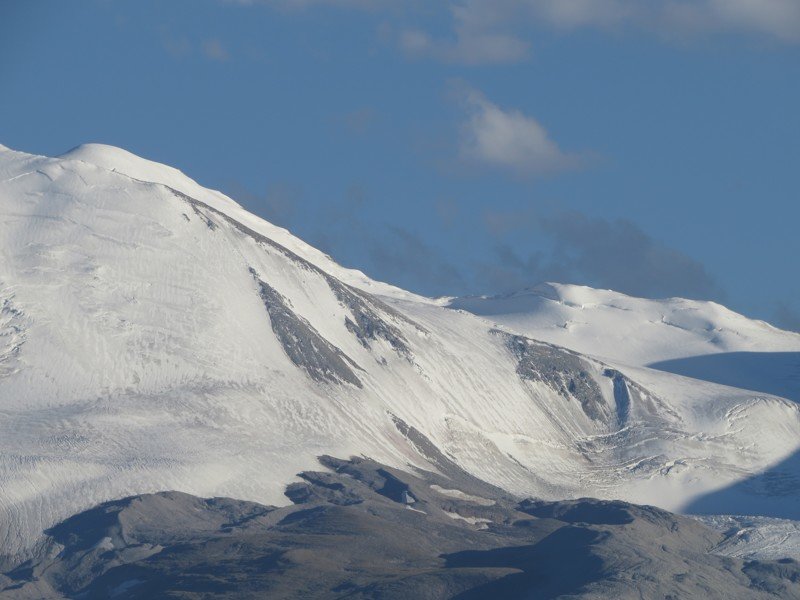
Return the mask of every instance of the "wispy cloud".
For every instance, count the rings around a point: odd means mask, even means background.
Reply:
[[[378,115],[376,110],[371,107],[362,107],[346,113],[341,117],[341,121],[347,130],[355,134],[365,134],[374,123]]]
[[[530,43],[511,34],[476,31],[465,31],[457,29],[453,39],[435,39],[424,31],[416,29],[402,31],[399,37],[400,46],[407,55],[415,58],[424,57],[431,57],[446,63],[477,65],[517,62],[526,58],[529,52]]]
[[[462,275],[456,266],[441,258],[433,248],[416,233],[397,226],[388,226],[384,235],[380,237],[374,236],[370,238],[371,261],[380,277],[412,289],[423,289],[435,295],[445,295],[452,294],[454,290],[464,289],[465,283]]]
[[[781,303],[775,312],[774,321],[777,326],[790,331],[800,332],[800,312],[786,303]]]
[[[313,244],[345,264],[355,257],[359,258],[358,263],[353,265],[374,277],[408,289],[432,295],[443,295],[462,292],[468,288],[459,269],[443,257],[441,250],[435,248],[417,233],[398,225],[372,221],[365,218],[364,213],[369,211],[370,199],[368,192],[359,185],[355,184],[350,186],[340,200],[329,202],[326,211],[315,216],[316,222],[311,224],[305,221],[304,226],[314,229],[309,238]]]
[[[274,224],[288,228],[342,264],[363,270],[373,277],[420,293],[432,295],[449,295],[466,293],[470,288],[460,268],[445,258],[443,251],[427,238],[408,228],[368,217],[371,200],[369,193],[361,184],[353,183],[340,195],[332,195],[323,205],[311,210],[305,204],[302,187],[283,183],[270,185],[263,194],[254,194],[240,184],[230,183],[227,191],[250,210],[265,217]],[[456,208],[451,202],[441,208],[440,219],[444,222],[455,215]],[[439,207],[432,209],[430,217],[434,218]]]
[[[485,221],[488,230],[499,238],[494,261],[481,265],[479,276],[490,289],[509,291],[547,280],[560,282],[585,284],[645,297],[661,297],[678,296],[691,298],[722,300],[726,294],[703,264],[688,255],[653,238],[634,223],[624,219],[613,220],[591,217],[581,212],[563,212],[552,216],[537,216],[532,213],[512,214],[488,213]],[[549,250],[523,255],[503,241],[508,233],[515,228],[548,238],[553,243]]]
[[[669,29],[693,33],[714,31],[751,33],[764,35],[786,43],[800,43],[800,3],[795,0],[704,0],[696,2],[663,2],[660,18],[660,22]]]
[[[192,51],[192,46],[190,40],[185,36],[175,36],[171,35],[166,32],[162,32],[162,45],[169,55],[176,59],[182,59],[190,55]]]
[[[457,87],[457,94],[466,114],[461,126],[460,159],[470,163],[507,169],[521,175],[542,175],[575,168],[583,162],[578,156],[562,151],[556,142],[552,140],[545,128],[534,118],[514,109],[504,109],[487,99],[480,91],[462,85]]]
[[[595,217],[575,211],[541,214],[533,210],[487,212],[483,215],[487,236],[478,243],[487,245],[482,258],[448,258],[448,253],[439,244],[442,239],[452,239],[454,232],[445,233],[448,228],[459,227],[459,205],[452,199],[431,203],[426,218],[441,222],[439,233],[424,235],[396,223],[386,223],[371,216],[370,193],[359,184],[350,185],[341,195],[334,195],[322,206],[312,209],[304,205],[302,188],[285,184],[270,186],[263,195],[250,194],[240,186],[233,186],[234,195],[247,206],[279,225],[288,227],[342,263],[363,270],[373,277],[428,295],[456,295],[513,291],[547,281],[581,284],[611,289],[637,296],[658,298],[676,296],[724,301],[727,296],[717,280],[701,262],[677,248],[660,241],[629,220]],[[783,328],[800,330],[800,315],[788,305],[782,305],[775,314],[775,323]],[[537,239],[538,250],[532,251],[510,240]]]
[[[220,40],[215,38],[216,39],[209,39],[204,41],[202,46],[204,55],[209,59],[221,62],[227,61],[230,57],[230,52],[225,48]]]
[[[508,52],[504,57],[494,52],[490,43],[484,46],[486,60],[494,58],[494,62],[514,62],[527,58],[527,50],[522,51],[535,36],[538,29],[545,28],[566,32],[582,29],[606,31],[636,30],[667,39],[725,33],[762,36],[786,43],[800,43],[800,3],[796,0],[653,0],[646,2],[639,0],[465,0],[451,4],[452,29],[460,46],[474,50],[466,62],[479,63],[480,40],[492,38],[514,40],[518,53]],[[432,39],[429,45],[435,48],[437,41]]]
[[[206,59],[221,62],[228,61],[231,57],[230,52],[220,39],[216,38],[207,39],[199,43],[195,39],[194,43],[187,35],[181,34],[175,34],[169,31],[161,29],[161,39],[163,47],[169,55],[176,59],[184,59],[191,56],[199,56]]]
[[[389,6],[393,0],[221,0],[228,4],[251,5],[269,5],[284,10],[302,10],[317,7],[325,6],[343,8],[354,8],[371,10]]]
[[[465,65],[481,65],[519,62],[528,59],[537,34],[544,29],[566,32],[589,29],[605,32],[636,31],[666,39],[713,35],[723,33],[758,36],[790,44],[800,43],[800,2],[796,0],[452,0],[439,3],[429,3],[413,0],[394,2],[387,0],[227,0],[242,4],[263,4],[286,10],[310,9],[316,7],[333,7],[391,13],[400,23],[396,39],[398,47],[409,56]],[[449,23],[445,30],[430,24],[439,18],[443,10]]]
[[[267,186],[263,194],[253,193],[244,186],[236,182],[231,182],[227,191],[240,202],[250,210],[277,225],[288,226],[293,223],[297,215],[297,209],[303,202],[302,188],[287,183],[279,182],[272,183]]]

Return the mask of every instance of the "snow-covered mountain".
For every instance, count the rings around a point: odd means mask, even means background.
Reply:
[[[677,358],[732,352],[800,352],[800,334],[781,330],[765,322],[750,319],[717,303],[675,298],[656,300],[633,297],[617,292],[575,285],[545,283],[511,294],[491,297],[481,296],[448,299],[449,306],[466,310],[484,316],[510,328],[585,354],[600,356],[628,364],[641,366]]]
[[[594,495],[688,511],[709,495],[722,494],[733,512],[799,517],[798,469],[790,460],[800,445],[800,409],[786,398],[689,379],[644,365],[716,351],[795,352],[800,338],[709,304],[699,313],[681,311],[681,301],[667,301],[670,312],[656,319],[657,305],[618,295],[610,302],[597,290],[558,288],[551,312],[520,310],[516,322],[464,300],[458,304],[490,319],[371,280],[362,273],[344,268],[286,231],[250,214],[223,194],[206,189],[177,171],[108,146],[85,145],[54,159],[0,148],[0,555],[30,549],[44,528],[109,499],[167,490],[285,505],[284,488],[298,472],[315,468],[317,455],[364,455],[403,470],[415,466],[435,471],[452,462],[472,475],[515,494],[554,499]],[[557,327],[575,320],[575,305],[598,305],[580,343]],[[591,303],[561,298],[572,294],[596,298]],[[645,335],[643,323],[654,319],[656,329]]]
[[[647,366],[714,382],[768,393],[800,401],[800,334],[781,330],[765,322],[749,319],[717,303],[674,298],[659,300],[637,298],[609,290],[601,290],[583,286],[546,283],[512,294],[490,297],[468,297],[447,299],[448,306],[483,316],[510,330],[622,365]]]

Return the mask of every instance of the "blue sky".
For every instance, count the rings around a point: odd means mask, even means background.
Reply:
[[[800,330],[800,234],[800,0],[441,0],[271,0],[244,2],[214,0],[43,2],[10,0],[0,6],[0,143],[29,152],[57,155],[82,142],[105,142],[178,167],[204,185],[222,190],[252,210],[368,274],[429,295],[499,293],[549,280],[587,284],[650,297],[678,295],[719,300],[738,311]]]

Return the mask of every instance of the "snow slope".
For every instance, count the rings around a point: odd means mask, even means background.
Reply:
[[[341,267],[288,232],[250,214],[220,193],[207,190],[179,172],[107,146],[88,145],[55,159],[0,149],[0,555],[29,549],[46,526],[111,498],[167,490],[284,504],[283,488],[298,472],[316,467],[316,455],[367,455],[392,466],[440,469],[451,463],[510,492],[554,499],[583,496],[626,499],[677,510],[789,459],[800,444],[800,410],[786,399],[690,380],[639,366],[616,366],[497,328],[480,316],[453,310]],[[795,496],[737,496],[742,513],[753,507],[785,516],[800,515]]]
[[[800,334],[780,330],[763,321],[752,320],[717,303],[675,298],[660,300],[637,298],[609,290],[601,290],[583,286],[547,283],[504,296],[452,298],[446,301],[448,306],[483,316],[508,329],[623,365],[648,366],[687,376],[741,388],[751,389],[800,401]]]
[[[372,280],[359,271],[342,267],[325,254],[294,236],[285,229],[274,225],[251,214],[230,198],[219,192],[203,187],[175,168],[139,157],[123,149],[103,144],[90,143],[81,145],[60,156],[64,160],[75,160],[123,174],[136,180],[164,184],[232,217],[238,221],[275,241],[299,256],[321,267],[341,280],[382,294],[423,301],[427,299],[396,287]]]

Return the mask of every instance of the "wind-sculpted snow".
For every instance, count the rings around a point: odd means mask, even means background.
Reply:
[[[768,395],[714,385],[642,367],[591,358],[505,326],[501,334],[491,321],[398,289],[339,266],[321,252],[171,169],[112,148],[84,147],[59,160],[0,149],[0,563],[35,549],[44,529],[74,514],[111,499],[172,489],[200,496],[227,496],[265,504],[285,504],[284,488],[315,465],[318,455],[369,456],[393,468],[435,470],[448,479],[434,483],[443,490],[473,490],[554,500],[587,496],[624,499],[678,511],[782,463],[781,472],[800,475],[800,466],[784,461],[800,447],[800,413],[797,405]],[[737,513],[747,513],[763,505],[745,485],[729,498]],[[465,513],[444,518],[482,526],[489,515]],[[782,517],[788,497],[775,496],[772,513]],[[674,314],[667,320],[691,328],[692,322]]]
[[[282,345],[287,355],[294,364],[306,371],[312,379],[322,382],[346,382],[360,388],[362,384],[351,368],[355,364],[340,351],[326,340],[304,319],[296,315],[288,305],[288,301],[270,286],[259,278],[255,270],[251,269],[251,273],[256,280],[259,287],[259,292],[267,310],[273,331]]]
[[[20,352],[25,341],[25,317],[19,310],[14,307],[13,295],[3,290],[0,283],[0,379],[13,372],[18,368]]]

